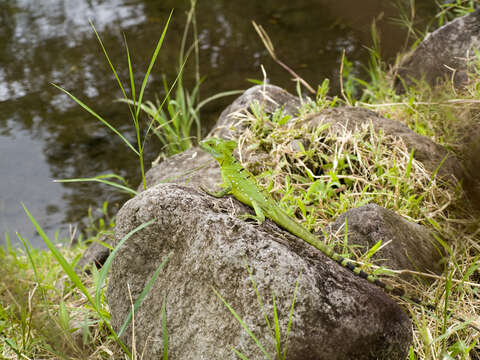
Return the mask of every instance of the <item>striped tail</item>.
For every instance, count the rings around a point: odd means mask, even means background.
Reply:
[[[436,306],[432,304],[427,304],[423,303],[420,299],[406,295],[404,289],[398,287],[394,287],[383,282],[377,277],[362,270],[353,262],[332,251],[330,254],[325,254],[330,257],[330,258],[360,277],[381,288],[392,294],[401,298],[418,306],[423,307],[430,311],[436,311]],[[460,322],[465,323],[466,321],[465,319],[455,316],[451,312],[447,310],[447,315],[451,317]],[[467,324],[472,328],[479,332],[480,332],[480,328],[471,324]]]
[[[392,286],[383,282],[376,276],[368,273],[362,270],[358,265],[336,253],[332,252],[331,254],[331,258],[342,266],[348,269],[360,277],[396,296],[400,297],[417,305],[424,306],[430,310],[434,310],[437,308],[433,305],[429,304],[423,304],[420,299],[413,297],[407,296],[404,289],[397,287]]]

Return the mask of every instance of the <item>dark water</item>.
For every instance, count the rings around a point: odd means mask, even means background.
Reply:
[[[53,184],[52,179],[87,177],[114,172],[127,178],[134,188],[140,179],[135,155],[116,136],[49,83],[55,83],[70,91],[89,105],[132,140],[135,136],[126,106],[113,101],[121,95],[89,25],[89,19],[93,21],[124,81],[129,78],[122,38],[125,33],[133,58],[137,83],[140,83],[170,10],[175,8],[172,22],[146,94],[148,100],[162,94],[161,77],[164,73],[169,81],[174,80],[181,38],[189,5],[188,1],[120,0],[0,0],[0,231],[2,235],[8,229],[13,239],[16,231],[28,238],[37,246],[41,244],[21,207],[23,201],[51,236],[58,228],[62,237],[68,234],[68,224],[85,226],[88,208],[97,209],[107,200],[114,211],[127,197],[99,184]],[[264,26],[273,40],[278,56],[315,87],[326,77],[331,79],[333,93],[338,92],[338,74],[343,48],[359,76],[368,59],[366,47],[371,45],[370,24],[375,17],[382,34],[382,50],[384,57],[391,59],[405,44],[405,29],[393,24],[392,18],[400,15],[392,0],[350,0],[244,1],[218,0],[197,3],[197,18],[200,46],[200,72],[207,77],[201,91],[204,98],[217,92],[250,87],[247,78],[262,79],[260,64],[265,65],[270,81],[293,92],[295,88],[288,74],[271,60],[251,25],[251,19]],[[436,11],[433,1],[418,1],[417,21],[420,29],[433,18]],[[202,115],[205,124],[211,124],[220,111],[233,99],[219,101],[208,107]],[[147,165],[161,150],[153,137],[147,147]],[[193,75],[186,73],[187,85],[192,83]]]

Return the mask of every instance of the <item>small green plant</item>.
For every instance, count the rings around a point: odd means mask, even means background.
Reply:
[[[243,92],[236,90],[222,92],[209,97],[201,101],[200,98],[200,87],[204,79],[200,77],[199,71],[198,46],[198,40],[195,17],[196,0],[190,0],[190,9],[187,15],[187,19],[181,43],[178,64],[178,76],[171,87],[168,84],[164,75],[163,80],[165,96],[162,100],[158,99],[154,102],[148,101],[140,105],[140,108],[149,116],[152,121],[152,130],[158,138],[163,146],[167,155],[172,155],[189,149],[193,144],[201,139],[202,135],[201,133],[202,129],[200,117],[200,110],[206,105],[212,101],[227,96],[235,95]],[[195,54],[195,74],[196,82],[191,91],[188,91],[184,84],[183,78],[184,68],[193,50]],[[191,25],[193,29],[193,34],[194,42],[186,51],[186,41]],[[133,106],[133,101],[128,99],[122,99],[125,102]],[[195,129],[195,136],[192,136],[192,129]]]
[[[156,102],[147,101],[140,107],[152,120],[153,124],[152,131],[158,138],[164,147],[166,155],[170,156],[184,151],[188,149],[197,141],[201,138],[201,131],[200,112],[201,108],[210,102],[221,97],[233,95],[241,93],[241,91],[230,91],[219,93],[204,100],[199,102],[198,97],[199,88],[202,82],[197,82],[190,94],[183,85],[181,73],[176,84],[175,97],[171,97],[172,88],[169,88],[164,77],[164,84],[166,96],[165,101],[156,100]],[[196,136],[191,135],[194,124],[196,129]],[[166,103],[166,110],[164,110],[164,102]],[[131,103],[128,99],[126,102]]]
[[[109,210],[109,205],[108,201],[105,201],[101,209],[99,209],[99,214],[95,216],[91,208],[89,208],[88,213],[88,223],[86,233],[88,237],[94,237],[97,235],[105,233],[110,233],[114,230],[115,224],[115,216],[112,216]]]
[[[415,48],[428,32],[429,25],[426,26],[426,29],[419,29],[419,27],[415,26],[416,20],[416,9],[415,0],[409,0],[405,1],[396,1],[395,5],[397,8],[397,16],[392,19],[392,22],[403,28],[408,31],[405,37],[403,48],[400,52],[404,52],[408,50],[409,44],[413,41],[412,48]],[[433,21],[428,22],[431,24]]]
[[[152,69],[158,56],[172,16],[172,11],[165,25],[161,36],[157,44],[144,77],[139,94],[134,82],[133,69],[128,45],[125,37],[125,44],[130,84],[130,98],[127,94],[127,87],[122,83],[103,43],[93,24],[91,25],[111,70],[115,77],[123,95],[121,101],[126,103],[135,128],[136,138],[136,144],[132,143],[105,119],[68,91],[55,84],[51,84],[65,93],[84,109],[110,129],[138,156],[143,188],[146,189],[144,157],[144,147],[150,132],[154,132],[166,149],[165,154],[170,155],[181,152],[191,147],[195,139],[201,139],[200,110],[211,101],[223,97],[241,93],[241,91],[229,91],[216,94],[200,102],[199,89],[203,80],[199,77],[198,64],[198,45],[196,28],[195,13],[196,0],[191,0],[191,6],[189,11],[180,49],[178,75],[170,87],[164,77],[165,96],[161,102],[158,98],[155,103],[151,101],[144,101],[145,90]],[[124,178],[115,174],[104,174],[89,178],[63,179],[54,181],[63,183],[84,182],[99,182],[113,187],[134,197],[138,192],[131,188]],[[190,54],[195,49],[196,69],[196,84],[191,92],[187,91],[183,83],[183,75],[184,67]],[[191,25],[193,24],[195,43],[185,52],[186,39]],[[142,130],[140,119],[141,109],[150,117],[146,131]],[[194,125],[196,129],[196,137],[190,136]]]
[[[91,24],[92,28],[102,49],[102,50],[122,92],[125,100],[130,100],[129,110],[134,124],[137,144],[132,144],[129,140],[107,121],[79,99],[69,92],[57,85],[51,84],[68,95],[84,109],[100,121],[122,139],[129,148],[138,156],[142,179],[143,188],[146,190],[145,171],[143,155],[146,137],[151,129],[151,124],[147,130],[143,140],[140,127],[140,111],[142,104],[145,90],[151,71],[160,51],[173,11],[172,11],[163,29],[162,35],[158,41],[142,83],[138,97],[135,85],[131,59],[127,42],[125,37],[125,45],[130,81],[130,89],[131,99],[128,98],[126,90],[119,77],[116,69],[111,61],[100,37],[92,22]],[[135,194],[135,191],[128,189],[123,185],[114,183],[105,179],[112,178],[126,182],[117,175],[104,175],[89,179],[80,179],[60,180],[64,182],[81,181],[98,181],[115,187],[128,192]]]

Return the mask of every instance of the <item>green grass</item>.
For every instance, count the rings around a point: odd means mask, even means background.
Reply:
[[[0,340],[1,358],[83,358],[86,354],[98,351],[98,356],[92,358],[99,358],[114,345],[108,338],[108,331],[105,326],[101,326],[97,316],[93,316],[82,304],[84,300],[80,289],[76,288],[74,284],[66,280],[65,273],[52,252],[31,248],[26,241],[24,250],[9,248],[0,248],[0,257],[2,264],[0,271],[0,300],[1,304],[0,325],[1,331]],[[76,262],[86,246],[78,246],[74,248],[62,248],[61,253],[67,263]],[[93,289],[92,278],[83,277],[82,281],[88,289]],[[84,337],[85,342],[80,346],[78,339],[82,342]]]
[[[466,15],[475,11],[476,3],[478,6],[478,1],[474,0],[454,0],[446,2],[439,4],[441,11],[437,15],[438,21],[438,25],[441,26],[447,22],[452,20],[458,17]]]
[[[153,220],[139,226],[123,237],[114,248],[99,272],[95,266],[90,267],[93,275],[87,276],[85,272],[77,273],[74,268],[85,247],[82,243],[72,248],[61,248],[50,239],[28,209],[24,206],[25,212],[48,248],[49,252],[33,249],[28,241],[19,234],[17,236],[24,246],[23,250],[13,249],[8,241],[6,249],[0,247],[0,258],[2,262],[0,286],[1,301],[0,326],[1,331],[0,340],[3,358],[8,358],[13,354],[21,358],[80,358],[101,359],[121,351],[130,358],[136,358],[136,354],[131,352],[119,338],[132,321],[134,311],[140,306],[161,272],[171,254],[164,258],[141,293],[132,305],[132,309],[117,334],[110,324],[110,316],[104,293],[105,282],[113,260],[119,248],[135,233],[152,224]],[[169,342],[165,342],[165,354]],[[19,284],[15,279],[22,280]]]

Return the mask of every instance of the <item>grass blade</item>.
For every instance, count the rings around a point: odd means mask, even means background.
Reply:
[[[11,243],[10,235],[8,229],[4,231],[4,238],[7,251],[8,254],[13,256],[16,257],[15,255],[16,255]]]
[[[409,159],[407,166],[405,177],[407,179],[411,178],[410,177],[411,170],[412,166],[414,151],[414,149],[412,148]]]
[[[138,194],[138,192],[126,186],[110,181],[104,179],[102,178],[106,176],[104,175],[103,175],[91,178],[86,178],[66,179],[62,179],[54,180],[54,182],[63,183],[87,182],[99,182],[116,188],[122,191],[130,194],[134,196]]]
[[[45,243],[61,266],[67,275],[74,284],[85,296],[88,300],[91,305],[94,305],[94,301],[83,284],[71,265],[67,261],[60,252],[55,245],[49,238],[35,219],[24,204],[22,203],[24,210],[37,231]]]
[[[253,277],[253,274],[245,259],[244,260],[244,265],[246,268],[251,282],[257,297],[257,300],[259,304],[266,323],[266,324],[271,331],[272,327],[267,316],[264,305],[259,292],[255,281]]]
[[[240,359],[244,360],[248,360],[248,358],[240,352],[237,350],[233,348],[232,350],[233,350],[234,352]]]
[[[271,356],[268,353],[264,348],[258,339],[252,332],[248,327],[246,323],[243,320],[228,303],[216,290],[216,289],[212,287],[212,289],[217,296],[224,304],[249,335],[254,341],[259,349],[263,352],[267,359],[272,360]]]
[[[274,293],[272,294],[273,300],[273,304],[274,320],[275,338],[276,350],[278,359],[281,359],[281,339],[278,315],[275,299],[275,295]]]
[[[102,41],[92,21],[90,21],[90,24],[95,34],[104,54],[111,69],[123,94],[125,98],[128,98],[125,91],[123,86],[120,80],[116,70],[111,61],[107,51],[106,50]]]
[[[99,276],[98,283],[95,296],[95,301],[93,305],[100,310],[100,300],[101,290],[106,279],[107,275],[112,263],[114,257],[119,249],[132,235],[155,222],[155,219],[153,219],[137,227],[124,236],[118,244],[110,254],[102,267],[100,273],[99,271]]]
[[[8,338],[4,338],[5,343],[16,353],[19,358],[23,358],[23,354],[19,351],[18,347],[15,342],[15,341]]]
[[[130,84],[131,88],[132,100],[135,108],[136,106],[136,92],[134,80],[133,69],[132,63],[128,45],[125,34],[124,35],[124,40],[127,58],[128,65],[129,71]],[[134,115],[132,113],[132,117],[134,120],[136,119]],[[127,99],[127,97],[124,98]]]
[[[71,93],[59,86],[53,83],[50,84],[54,86],[54,87],[60,90],[66,94],[79,105],[85,110],[96,118],[100,121],[122,139],[132,151],[134,151],[137,156],[139,156],[140,155],[136,149],[133,146],[116,128],[111,125],[99,115],[92,110],[89,106],[85,104]]]
[[[286,335],[285,340],[285,345],[283,351],[283,355],[282,359],[285,360],[286,358],[288,344],[288,340],[291,328],[292,321],[293,317],[294,307],[299,286],[300,280],[302,273],[300,273],[297,279],[293,297],[290,309],[289,319],[288,322]]]
[[[374,246],[369,249],[365,257],[368,260],[379,250],[382,244],[382,240],[379,240]]]
[[[58,321],[62,329],[67,332],[69,329],[70,316],[68,312],[64,301],[61,301],[59,305],[58,316]]]
[[[242,94],[245,90],[230,90],[232,91],[227,91],[218,93],[207,98],[203,100],[196,106],[195,111],[198,112],[203,106],[212,101],[223,97],[229,96]]]
[[[164,38],[170,21],[173,13],[173,9],[170,13],[169,17],[164,28],[161,36],[158,42],[147,71],[144,78],[141,88],[138,100],[138,103],[141,104],[142,102],[144,91],[151,71],[158,55],[160,49],[163,43]],[[137,105],[136,114],[136,118],[138,119],[140,109]]]
[[[150,279],[147,283],[137,299],[134,304],[133,309],[131,309],[126,318],[119,332],[118,331],[118,336],[121,336],[128,326],[133,316],[133,313],[138,309],[153,286],[161,271],[170,257],[174,252],[170,252],[163,260]],[[166,304],[162,304],[162,315],[163,313],[163,306]],[[163,324],[163,318],[162,320],[162,326]]]
[[[33,270],[35,279],[40,286],[40,278],[37,269],[36,263],[34,262],[33,257],[30,250],[31,246],[29,242],[21,237],[19,233],[15,233],[24,246],[24,248],[28,258]]]
[[[130,53],[127,41],[125,34],[123,34],[127,58],[129,73],[131,92],[132,99],[133,103],[133,109],[128,105],[129,110],[134,123],[137,135],[137,142],[139,154],[142,154],[143,150],[143,147],[139,139],[139,124],[138,117],[135,116],[137,103],[136,102],[136,90],[134,81],[133,70]],[[124,91],[124,96],[127,101],[128,99]],[[143,178],[143,171],[142,176]]]

